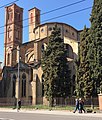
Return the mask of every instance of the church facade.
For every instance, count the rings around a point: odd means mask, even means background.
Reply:
[[[9,102],[13,98],[18,97],[22,99],[23,100],[31,102],[31,104],[35,105],[38,104],[46,104],[46,100],[43,95],[42,82],[42,76],[43,72],[41,68],[41,64],[42,50],[45,49],[48,43],[49,37],[56,24],[59,29],[60,29],[61,34],[61,38],[62,38],[64,43],[67,50],[67,59],[69,63],[71,72],[72,84],[72,94],[73,96],[75,77],[75,69],[74,60],[77,58],[78,54],[78,48],[79,36],[80,32],[71,26],[65,23],[53,22],[41,24],[40,21],[40,11],[39,9],[35,7],[31,9],[28,11],[29,15],[29,38],[28,42],[24,43],[22,41],[24,40],[22,39],[23,33],[23,8],[20,7],[15,4],[12,5],[5,8],[5,24],[4,53],[4,66],[2,72],[3,72],[3,76],[1,81],[0,82],[0,97],[3,98],[8,98]],[[19,81],[18,78],[18,60],[19,62]],[[19,89],[18,87],[19,84]]]

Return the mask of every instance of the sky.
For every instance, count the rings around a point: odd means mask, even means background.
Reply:
[[[15,3],[22,8],[23,8],[23,19],[29,18],[28,17],[28,10],[32,8],[36,7],[41,10],[41,17],[41,24],[45,23],[46,22],[60,22],[65,23],[72,26],[78,30],[82,30],[86,24],[87,27],[90,27],[90,21],[89,21],[91,13],[92,8],[88,9],[86,9],[87,8],[92,7],[93,3],[94,0],[17,0],[0,0],[0,62],[4,62],[4,31],[5,19],[5,7],[2,7],[6,5],[9,6],[6,4],[12,5],[8,3]],[[28,20],[24,20],[23,22],[23,43],[28,42],[28,27],[24,27],[28,25]],[[54,9],[61,8],[61,7],[64,9],[62,9],[56,10]],[[48,13],[46,12],[50,11],[53,10],[55,11]],[[71,5],[69,4],[77,3],[78,4]],[[69,7],[66,7],[63,8],[64,5]],[[56,17],[58,17],[58,18],[54,19],[51,19]],[[63,17],[59,17],[58,16],[61,16],[64,15]],[[86,10],[83,10],[85,7]],[[76,11],[80,11],[81,12],[76,12]],[[47,14],[44,14],[42,13],[46,13]],[[69,14],[72,13],[74,14]],[[17,2],[14,2],[15,1]],[[49,20],[50,19],[52,20]],[[3,64],[2,65],[3,67]]]

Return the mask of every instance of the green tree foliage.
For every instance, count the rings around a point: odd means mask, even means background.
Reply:
[[[89,48],[90,54],[90,58],[91,74],[92,72],[91,78],[94,82],[94,84],[95,90],[93,94],[97,94],[98,92],[98,88],[101,88],[102,90],[102,0],[94,0],[94,6],[93,4],[92,14],[90,19],[91,23],[90,34],[90,40],[89,38],[90,44],[90,50]]]
[[[102,0],[94,0],[94,4],[92,10],[92,14],[90,19],[91,23],[91,25],[90,29],[87,29],[86,26],[80,36],[80,46],[79,59],[79,63],[77,71],[78,77],[78,83],[79,89],[77,86],[77,88],[79,91],[81,97],[91,97],[91,98],[97,95],[99,87],[100,88],[102,88]]]
[[[77,97],[85,97],[90,95],[93,87],[92,88],[91,82],[92,82],[90,78],[90,71],[88,57],[88,50],[89,48],[88,43],[89,29],[85,26],[83,31],[81,32],[80,36],[80,40],[79,53],[79,57],[77,61],[75,62],[76,64],[77,72],[76,85],[76,89]]]
[[[91,74],[89,58],[90,57],[89,50],[89,44],[90,46],[89,39],[89,29],[85,27],[84,28],[84,29],[80,36],[80,52],[79,56],[80,60],[79,71],[79,84],[80,90],[79,88],[80,92],[80,97],[86,97],[84,98],[89,97],[92,95],[94,89],[94,85],[92,84],[94,84],[92,79],[91,78]]]
[[[80,63],[80,59],[79,58],[74,61],[75,63],[76,74],[75,83],[75,91],[74,91],[76,95],[76,97],[81,97],[79,84],[79,69]]]
[[[50,107],[51,106],[53,105],[53,98],[58,97],[64,97],[64,98],[70,95],[70,71],[68,69],[68,62],[66,56],[66,50],[64,48],[64,42],[62,38],[61,40],[61,36],[60,31],[57,27],[58,26],[55,26],[52,32],[50,37],[49,38],[49,42],[47,47],[46,50],[44,50],[42,57],[42,65],[44,80],[44,94],[47,99],[48,99]]]

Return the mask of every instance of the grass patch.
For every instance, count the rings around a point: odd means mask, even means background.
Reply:
[[[52,107],[41,105],[36,105],[34,106],[22,106],[22,109],[37,109],[42,110],[40,109],[48,110],[46,109],[51,110],[70,110],[70,111],[74,110],[74,107],[72,106],[56,106]]]

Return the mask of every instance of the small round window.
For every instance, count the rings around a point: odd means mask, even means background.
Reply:
[[[52,29],[53,28],[49,27],[49,31],[52,31]]]
[[[41,31],[42,32],[45,30],[42,28]]]
[[[68,33],[68,30],[66,28],[65,32]]]

